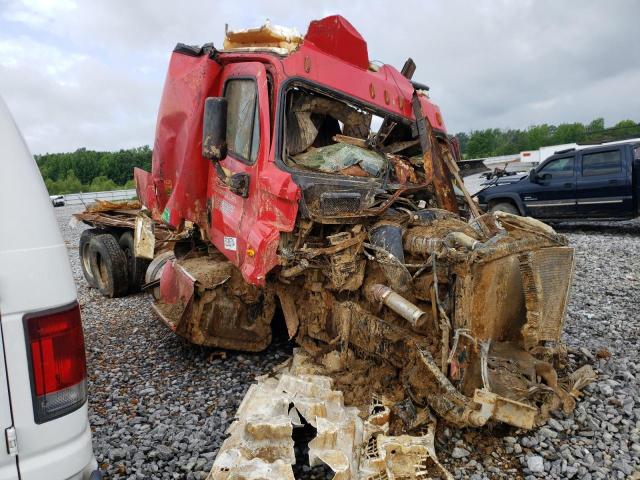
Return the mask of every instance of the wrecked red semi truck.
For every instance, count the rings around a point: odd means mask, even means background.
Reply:
[[[318,431],[310,446],[310,462],[328,464],[339,478],[424,478],[449,476],[436,459],[433,446],[433,414],[455,426],[480,426],[494,420],[529,429],[544,422],[552,409],[572,410],[580,388],[594,376],[588,367],[566,375],[565,350],[560,340],[572,275],[574,250],[552,228],[535,220],[502,213],[480,214],[457,174],[457,148],[448,136],[439,108],[431,102],[425,86],[411,80],[416,65],[409,59],[400,72],[390,65],[371,65],[365,40],[343,17],[334,16],[312,22],[305,36],[271,25],[226,34],[224,49],[178,45],[172,55],[159,111],[151,173],[136,168],[135,177],[141,208],[134,204],[99,204],[76,216],[94,228],[84,232],[79,247],[86,279],[108,297],[144,288],[153,291],[155,312],[175,332],[195,344],[259,352],[271,342],[271,322],[279,305],[289,334],[300,346],[290,363],[250,389],[214,465],[210,478],[293,478],[293,428],[309,423]]]

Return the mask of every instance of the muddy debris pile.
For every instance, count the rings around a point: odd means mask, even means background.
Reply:
[[[596,378],[590,366],[567,372],[566,349],[560,341],[572,276],[574,252],[564,237],[542,222],[504,213],[486,214],[469,221],[439,208],[414,211],[391,211],[373,224],[337,225],[334,232],[313,228],[293,234],[290,264],[280,270],[277,292],[290,336],[300,345],[289,362],[254,384],[246,395],[211,471],[210,478],[294,478],[291,465],[295,463],[293,430],[310,425],[317,431],[309,446],[310,465],[328,465],[338,479],[411,478],[451,478],[437,459],[432,436],[438,420],[454,428],[479,427],[499,421],[526,430],[543,425],[552,411],[572,412],[584,386]]]

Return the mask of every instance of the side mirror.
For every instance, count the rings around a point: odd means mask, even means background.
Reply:
[[[227,99],[223,97],[208,97],[205,102],[203,122],[202,155],[206,158],[215,161],[223,160],[227,155],[226,133],[227,121]]]
[[[535,168],[532,168],[529,173],[529,181],[532,183],[537,183],[538,181],[538,176],[536,172]]]

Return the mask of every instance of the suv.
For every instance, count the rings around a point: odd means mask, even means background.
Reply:
[[[2,234],[0,238],[0,427],[6,446],[0,446],[0,480],[17,479],[25,480],[56,479],[93,480],[101,477],[93,452],[87,407],[86,363],[82,325],[75,287],[67,255],[67,248],[61,237],[42,178],[5,104],[0,97],[0,204],[2,208]]]
[[[527,174],[502,178],[500,182],[481,190],[477,195],[481,208],[493,211],[499,210],[551,221],[580,219],[585,220],[609,219],[614,220],[628,220],[640,215],[639,195],[640,181],[640,144],[636,142],[605,144],[577,150],[570,149],[557,152]]]

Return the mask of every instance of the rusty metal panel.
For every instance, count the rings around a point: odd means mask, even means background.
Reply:
[[[527,347],[532,347],[541,341],[558,341],[562,332],[574,266],[573,249],[569,247],[555,247],[534,251],[530,251],[520,255],[520,266],[522,274],[522,280],[527,308],[527,323],[523,329],[523,336]]]
[[[479,389],[475,391],[474,400],[476,403],[488,405],[491,410],[491,415],[494,419],[520,428],[529,429],[533,428],[537,409],[529,405],[519,402],[497,395],[486,390]]]

